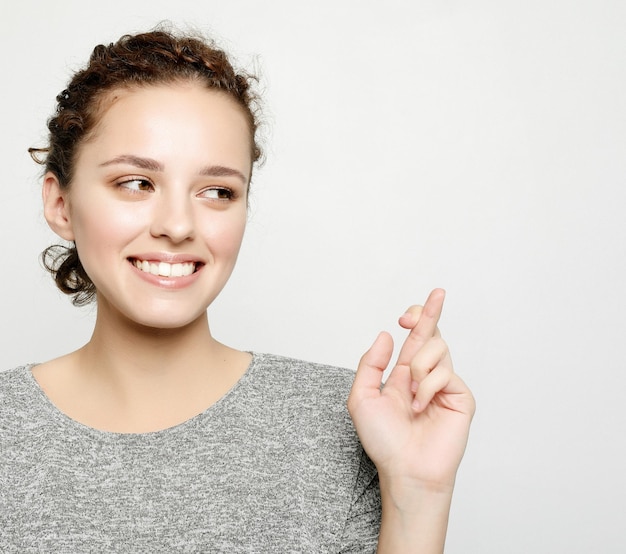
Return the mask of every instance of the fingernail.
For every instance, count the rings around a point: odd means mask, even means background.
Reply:
[[[418,381],[412,380],[411,385],[411,391],[414,395],[417,392],[419,385]]]
[[[420,410],[420,405],[419,401],[415,398],[412,403],[411,406],[412,410],[416,412],[419,412]]]

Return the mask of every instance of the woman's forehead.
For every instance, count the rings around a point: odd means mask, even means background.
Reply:
[[[218,154],[229,159],[244,160],[246,166],[251,165],[251,132],[244,110],[225,93],[204,87],[197,83],[178,82],[157,85],[126,87],[113,90],[100,100],[98,117],[92,131],[84,142],[78,156],[93,145],[100,149],[112,149],[117,151],[116,155],[131,154],[134,148],[145,149],[163,154],[177,151],[184,153],[186,149],[205,147],[207,153]]]

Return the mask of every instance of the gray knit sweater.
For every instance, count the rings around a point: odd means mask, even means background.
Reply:
[[[354,373],[350,371],[264,354],[255,354],[247,373],[220,401],[189,421],[166,430],[142,434],[104,433],[77,423],[54,407],[36,383],[28,365],[0,373],[0,552],[32,553],[143,552],[365,553],[375,552],[380,520],[380,498],[375,468],[362,450],[344,405]]]

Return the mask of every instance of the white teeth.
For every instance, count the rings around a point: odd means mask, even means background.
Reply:
[[[183,275],[183,264],[175,264],[171,266],[171,276],[174,277],[179,277]]]
[[[171,273],[171,264],[169,264],[165,262],[160,262],[158,272],[160,276],[169,277]]]
[[[191,262],[183,263],[176,263],[172,264],[165,262],[160,262],[156,263],[152,262],[137,260],[137,259],[132,262],[139,270],[156,276],[169,277],[178,277],[191,275],[195,270],[195,263]]]

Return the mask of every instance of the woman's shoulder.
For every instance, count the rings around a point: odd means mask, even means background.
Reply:
[[[311,376],[334,378],[354,377],[354,371],[347,368],[323,363],[304,360],[292,357],[268,353],[261,353],[255,352],[253,355],[253,363],[275,371],[280,370],[288,372],[305,372]]]
[[[34,364],[27,364],[6,370],[0,370],[0,425],[3,428],[2,422],[9,420],[13,422],[30,419],[34,407],[41,402],[39,391],[32,374],[31,370]]]
[[[249,426],[264,429],[258,433],[271,435],[269,442],[295,446],[295,448],[312,449],[331,463],[346,464],[354,470],[353,463],[358,465],[361,454],[361,447],[348,412],[346,404],[355,373],[345,368],[272,354],[254,353],[249,369],[235,394],[227,400],[230,407],[243,419],[250,420]]]
[[[23,394],[25,391],[30,389],[32,378],[31,370],[35,364],[30,363],[8,369],[0,369],[0,398],[5,397],[12,396],[16,394]]]
[[[322,363],[308,361],[280,355],[265,353],[254,353],[249,373],[252,378],[261,380],[272,386],[280,385],[293,387],[301,391],[311,390],[318,394],[326,392],[342,394],[351,387],[354,377],[354,370]]]
[[[245,375],[231,392],[229,401],[235,401],[238,406],[245,405],[251,410],[268,411],[276,418],[306,417],[312,420],[331,418],[347,427],[351,427],[346,407],[346,403],[354,377],[354,372],[348,369],[268,353],[253,353],[252,361]]]

